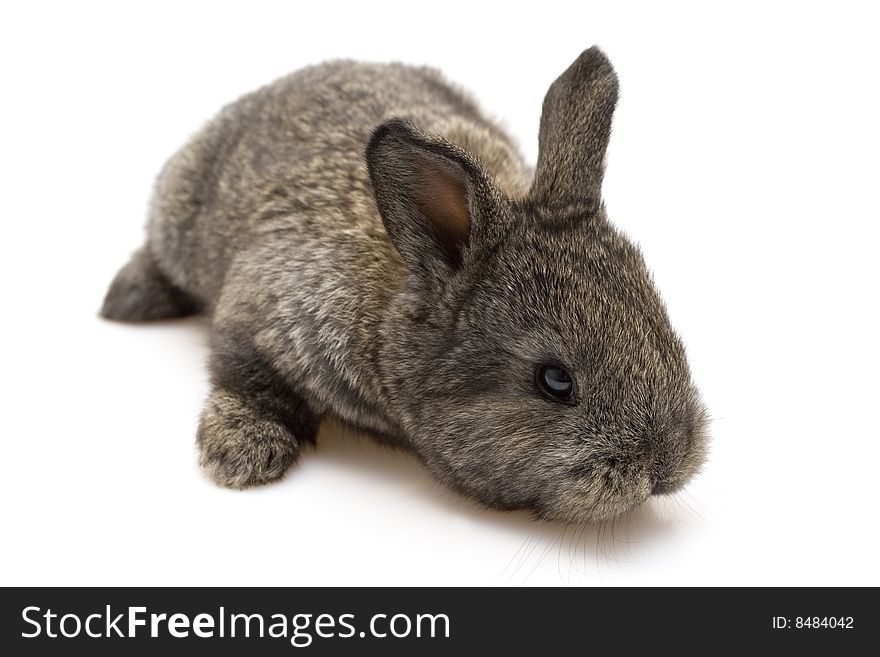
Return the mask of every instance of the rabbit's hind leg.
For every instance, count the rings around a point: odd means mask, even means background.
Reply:
[[[199,312],[199,304],[193,297],[170,282],[157,266],[147,247],[143,246],[135,252],[128,263],[118,272],[107,293],[100,314],[107,319],[128,322],[136,322],[184,317]]]

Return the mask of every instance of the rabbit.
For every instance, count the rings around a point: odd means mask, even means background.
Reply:
[[[146,242],[113,279],[101,312],[108,319],[134,323],[204,313],[210,318],[210,390],[196,431],[200,465],[219,485],[239,489],[280,480],[306,445],[314,443],[320,417],[329,412],[387,444],[411,450],[437,478],[465,496],[497,509],[529,509],[539,518],[575,522],[604,522],[641,504],[652,495],[678,491],[700,468],[707,454],[707,413],[692,379],[682,342],[673,329],[639,250],[609,223],[601,196],[605,155],[618,94],[617,75],[603,51],[592,46],[552,83],[543,102],[536,167],[526,165],[514,140],[465,93],[431,68],[338,61],[303,68],[228,105],[168,161],[158,177],[148,214]]]

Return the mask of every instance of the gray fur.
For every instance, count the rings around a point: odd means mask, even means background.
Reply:
[[[221,484],[238,488],[278,479],[314,435],[319,417],[329,411],[387,441],[413,450],[433,473],[461,492],[498,508],[530,508],[543,517],[583,521],[608,518],[641,503],[653,492],[677,491],[701,465],[706,446],[705,412],[690,378],[683,346],[673,331],[638,250],[608,223],[600,197],[603,165],[617,93],[617,78],[603,53],[589,48],[551,87],[543,106],[538,163],[534,179],[510,138],[470,100],[431,69],[340,61],[303,69],[229,105],[168,162],[158,179],[144,247],[120,273],[109,291],[103,314],[118,320],[154,319],[203,308],[212,316],[212,386],[197,435],[203,467]],[[544,398],[535,387],[535,367],[549,361],[565,364],[577,382],[575,403],[561,404]]]

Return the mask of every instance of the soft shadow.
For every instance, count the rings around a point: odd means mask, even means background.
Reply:
[[[196,314],[178,318],[173,318],[137,321],[122,321],[109,319],[101,315],[99,310],[94,315],[103,325],[119,327],[124,330],[129,330],[141,332],[148,330],[159,332],[190,331],[197,331],[201,337],[207,337],[210,326],[210,320],[205,314]]]
[[[407,496],[420,499],[449,513],[470,515],[473,521],[491,526],[520,540],[520,546],[507,563],[500,563],[495,584],[524,585],[543,562],[555,560],[561,584],[584,583],[584,579],[613,580],[613,571],[637,560],[640,550],[674,533],[684,524],[700,523],[705,520],[699,512],[674,497],[652,499],[630,512],[602,524],[563,523],[543,520],[526,511],[499,511],[490,509],[457,494],[438,482],[413,454],[377,443],[366,434],[332,417],[322,422],[318,437],[316,453],[305,454],[304,458],[319,458],[338,467],[356,471],[361,477],[365,473],[401,487]]]

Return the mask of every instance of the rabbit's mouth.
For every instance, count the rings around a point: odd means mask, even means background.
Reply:
[[[604,475],[587,477],[577,480],[561,491],[557,497],[548,505],[544,512],[547,517],[560,520],[579,522],[600,522],[611,519],[629,511],[645,502],[653,493],[654,484],[647,473],[623,477],[619,471],[609,467]]]

